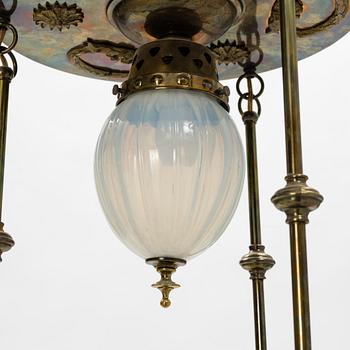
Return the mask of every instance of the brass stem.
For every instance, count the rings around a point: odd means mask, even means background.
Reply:
[[[292,279],[293,301],[295,348],[299,350],[307,350],[311,349],[311,332],[310,321],[309,298],[308,278],[307,257],[307,248],[305,223],[297,222],[292,222],[290,226],[291,256],[292,272]]]
[[[11,68],[6,67],[1,67],[0,72],[0,222],[2,218],[3,189],[4,185],[4,177],[5,159],[6,143],[7,121],[8,107],[9,91],[9,87],[13,73]]]
[[[319,206],[323,198],[319,193],[306,185],[306,178],[303,174],[300,116],[298,77],[298,68],[295,13],[295,0],[280,0],[281,34],[281,40],[285,117],[286,160],[287,164],[287,185],[285,189],[280,191],[273,197],[273,201],[277,208],[286,212],[287,216],[287,222],[290,227],[292,281],[295,350],[311,350],[311,339],[307,258],[306,235],[305,225],[308,221],[308,213]]]
[[[2,253],[7,251],[11,249],[14,244],[12,237],[4,231],[4,225],[2,221],[2,214],[3,192],[4,178],[5,156],[6,142],[7,120],[8,105],[9,91],[9,85],[14,74],[12,69],[8,67],[0,67],[0,262]]]
[[[256,350],[267,350],[266,328],[265,313],[264,290],[264,283],[263,279],[253,279],[252,282],[253,292],[254,312],[255,330],[255,334]]]
[[[16,44],[18,39],[18,35],[16,30],[10,23],[11,14],[15,11],[17,5],[17,1],[13,0],[12,5],[10,9],[6,9],[2,1],[0,4],[0,81],[0,262],[3,253],[11,249],[15,243],[11,236],[4,231],[4,225],[2,221],[3,197],[4,177],[6,142],[8,105],[9,93],[9,86],[12,79],[16,74],[17,70],[17,63],[12,51]],[[7,30],[11,31],[13,35],[11,43],[6,47],[1,44],[5,36]],[[4,57],[7,56],[12,64],[13,69],[8,66],[8,60]]]
[[[245,124],[248,191],[250,235],[250,252],[241,258],[240,265],[249,272],[252,282],[255,337],[255,346],[256,350],[267,350],[267,343],[265,313],[264,282],[266,272],[274,266],[275,262],[272,257],[265,252],[265,248],[262,244],[260,216],[259,183],[256,129],[256,124],[261,113],[261,106],[259,99],[264,90],[264,83],[262,79],[256,72],[256,68],[263,58],[263,53],[259,46],[259,34],[257,31],[253,33],[247,33],[247,42],[252,54],[255,50],[258,55],[258,61],[253,61],[251,54],[242,66],[244,73],[238,80],[236,85],[236,89],[240,97],[238,104],[239,111]],[[260,85],[259,89],[255,94],[253,90],[253,79],[257,79]],[[245,94],[241,88],[241,83],[244,78],[247,83],[247,91]],[[243,101],[247,101],[247,110],[243,111],[242,105]],[[252,44],[252,38],[256,38],[256,43]],[[252,3],[256,8],[256,1]],[[254,106],[258,108],[254,112]]]
[[[245,120],[246,138],[247,160],[248,186],[249,212],[251,251],[253,254],[261,248],[261,236],[260,213],[259,188],[258,169],[258,161],[256,145],[256,129],[255,127],[257,118],[248,118]],[[253,292],[254,315],[255,337],[255,344],[256,350],[267,350],[266,333],[265,310],[264,287],[265,270],[262,274],[257,273],[256,268],[250,270],[252,282]],[[255,115],[253,114],[248,112],[247,115]]]
[[[287,158],[287,170],[288,174],[303,174],[302,154],[300,116],[299,92],[298,75],[298,64],[297,55],[295,9],[295,0],[280,0],[281,34],[282,66],[283,74],[284,105],[285,115],[286,150]]]
[[[246,134],[246,152],[247,162],[248,184],[249,213],[250,229],[250,242],[251,240],[250,252],[242,258],[240,263],[243,268],[249,271],[252,279],[253,299],[254,314],[255,336],[255,342],[256,350],[267,350],[267,343],[265,313],[264,288],[264,282],[266,271],[270,269],[275,263],[271,256],[265,253],[264,248],[261,244],[260,206],[259,195],[258,166],[256,139],[256,123],[259,115],[251,110],[252,101],[253,97],[251,79],[248,79],[248,88],[250,97],[248,100],[248,111],[243,114],[243,120],[245,124]]]
[[[261,245],[261,236],[260,213],[259,188],[258,175],[258,163],[257,159],[256,136],[256,121],[252,120],[248,120],[245,122],[246,138],[246,149],[247,169],[248,187],[249,209],[250,231],[251,245]]]
[[[256,140],[256,122],[251,120],[245,123],[246,127],[246,139],[247,161],[248,183],[249,209],[251,242],[252,246],[256,246],[261,245],[261,234],[260,211],[259,191],[258,172],[258,166]],[[267,350],[265,311],[264,288],[264,280],[259,278],[252,278],[253,298],[254,309],[255,339],[256,350]],[[251,88],[251,80],[248,80],[250,86]]]

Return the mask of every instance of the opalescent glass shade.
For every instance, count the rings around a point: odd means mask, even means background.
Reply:
[[[132,95],[116,107],[104,125],[98,141],[95,159],[95,176],[98,195],[105,214],[112,228],[121,241],[142,258],[167,257],[187,259],[196,255],[213,244],[221,235],[229,223],[235,211],[241,192],[244,176],[244,162],[242,144],[236,128],[228,113],[210,96],[199,92],[176,90],[142,91]]]

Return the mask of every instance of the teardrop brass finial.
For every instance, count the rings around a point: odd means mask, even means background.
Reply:
[[[159,304],[164,308],[170,307],[171,303],[169,296],[170,292],[176,288],[180,288],[180,285],[174,282],[171,278],[173,273],[175,273],[177,268],[186,264],[186,261],[182,259],[170,258],[165,258],[162,257],[158,258],[151,258],[146,260],[146,263],[154,266],[161,276],[161,279],[156,283],[151,286],[158,289],[159,289],[162,294],[162,299]]]

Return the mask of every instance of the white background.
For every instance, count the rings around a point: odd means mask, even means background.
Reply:
[[[176,273],[173,279],[182,284],[182,288],[173,293],[171,309],[165,310],[159,307],[160,293],[149,286],[159,278],[156,272],[124,247],[111,232],[99,206],[93,180],[93,159],[95,144],[102,125],[114,106],[115,100],[111,93],[112,83],[69,75],[37,64],[17,55],[20,69],[18,76],[12,83],[9,120],[4,213],[5,228],[16,239],[16,247],[3,256],[4,262],[0,266],[0,348],[5,350],[116,350],[176,350],[180,349],[213,350],[250,350],[254,348],[251,288],[248,273],[240,268],[238,263],[242,255],[248,252],[249,238],[248,227],[247,196],[245,191],[233,221],[221,239],[210,249]],[[302,120],[305,172],[310,178],[309,184],[326,196],[322,207],[311,215],[311,223],[308,227],[310,287],[314,350],[346,349],[349,331],[350,242],[349,229],[349,162],[350,158],[349,65],[350,35],[321,53],[300,63]],[[273,207],[270,201],[272,194],[284,185],[285,169],[281,69],[264,74],[266,90],[262,98],[263,114],[258,124],[263,238],[268,251],[278,262],[266,281],[266,304],[269,350],[293,350],[293,341],[288,227],[284,224],[285,216]],[[237,96],[233,93],[231,100],[232,115],[243,136],[244,128],[236,109]],[[229,85],[234,92],[234,81]]]

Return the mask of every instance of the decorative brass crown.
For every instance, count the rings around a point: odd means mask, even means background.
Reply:
[[[196,90],[212,95],[227,110],[229,110],[228,99],[230,93],[228,88],[219,83],[216,65],[216,57],[210,49],[202,45],[185,39],[175,38],[166,38],[149,43],[142,46],[136,51],[133,61],[128,80],[123,83],[121,88],[116,91],[119,96],[118,104],[135,92],[154,89],[177,89]]]

